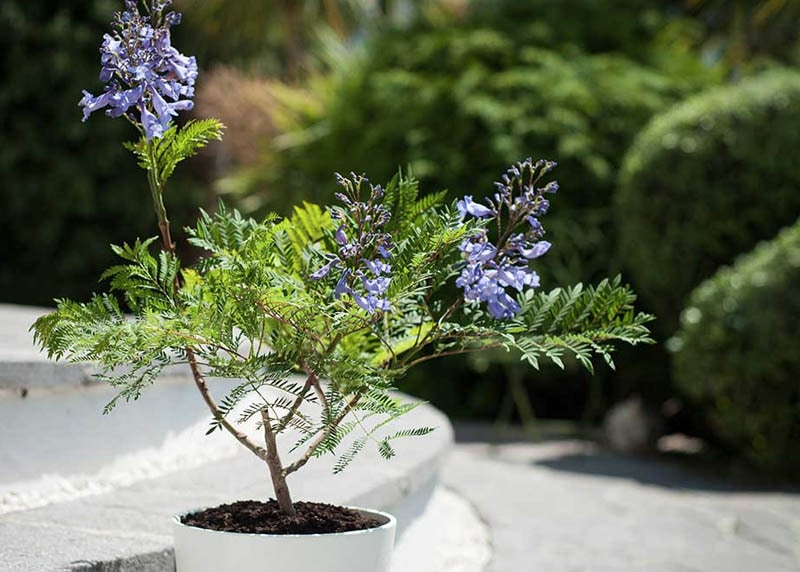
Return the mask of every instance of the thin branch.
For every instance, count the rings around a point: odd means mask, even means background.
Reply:
[[[194,352],[191,348],[187,347],[186,352],[189,363],[193,376],[196,385],[213,416],[220,424],[224,428],[243,445],[261,459],[268,463],[267,451],[262,447],[251,440],[242,432],[237,429],[234,425],[230,423],[220,411],[218,406],[210,392],[196,360]]]
[[[416,355],[432,340],[437,332],[441,330],[441,326],[463,302],[463,297],[459,296],[445,311],[439,318],[433,321],[433,325],[429,331],[420,339],[421,329],[417,332],[417,338],[415,342],[414,347],[403,355],[404,362]],[[429,315],[433,320],[433,316],[428,308]],[[419,362],[415,360],[411,362],[411,365]]]
[[[337,332],[337,333],[332,340],[328,346],[325,350],[325,355],[332,355],[332,353],[343,337],[341,332]]]
[[[383,426],[386,421],[375,426],[372,431],[368,430],[364,424],[364,420],[369,417],[375,414],[374,412],[367,413],[363,419],[358,415],[354,409],[350,409],[357,424],[365,434],[366,438],[374,443],[379,444],[380,442],[373,436],[377,429]]]
[[[257,356],[261,355],[264,336],[265,336],[266,326],[266,315],[263,315],[261,322],[261,329],[258,341],[258,348],[256,351]],[[251,339],[251,349],[253,344]]]
[[[298,460],[284,468],[283,473],[286,476],[296,471],[305,465],[310,459],[319,445],[325,441],[340,424],[346,416],[350,413],[361,397],[361,393],[353,397],[340,414],[332,423],[328,425],[325,431],[313,441],[304,454]]]
[[[167,330],[168,333],[195,343],[208,346],[214,349],[223,351],[227,353],[232,357],[238,358],[243,361],[247,361],[247,357],[237,351],[227,347],[221,344],[212,342],[199,337],[173,330]]]
[[[279,420],[278,424],[279,430],[286,427],[296,413],[312,385],[313,374],[310,372],[300,393],[296,398],[288,412]]]
[[[384,338],[379,332],[373,330],[372,332],[383,346],[389,351],[391,357],[388,357],[380,364],[384,368],[386,364],[397,361],[397,356],[394,350],[389,341]]]
[[[496,343],[474,348],[464,348],[442,352],[432,354],[418,358],[409,363],[406,367],[410,368],[417,364],[444,356],[457,355],[501,347],[503,345],[497,343]]]
[[[268,305],[261,301],[257,301],[256,304],[266,316],[278,321],[282,325],[290,327],[302,333],[312,339],[317,343],[321,345],[321,339],[316,333],[305,328],[295,322],[290,318],[282,315],[276,311],[272,310]],[[294,308],[298,312],[302,309],[288,303],[283,305]]]
[[[311,376],[311,384],[314,390],[324,409],[324,411],[328,411],[329,407],[328,401],[320,385],[318,378],[314,374],[310,374]]]

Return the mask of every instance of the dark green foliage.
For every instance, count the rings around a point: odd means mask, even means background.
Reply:
[[[667,19],[659,2],[636,0],[475,0],[475,19],[483,22],[489,27],[500,30],[526,43],[560,49],[570,46],[577,46],[590,53],[619,52],[635,59],[645,58],[649,54],[643,47],[649,44],[657,30]]]
[[[175,0],[174,6],[187,16],[175,31],[176,45],[185,46],[188,54],[194,54],[207,70],[218,64],[233,65],[243,69],[257,69],[271,76],[291,76],[302,70],[295,67],[313,67],[317,62],[309,52],[311,47],[323,37],[331,35],[342,38],[357,36],[386,17],[373,1],[331,0],[278,1],[272,0]],[[407,3],[412,10],[428,1]]]
[[[697,96],[656,118],[635,142],[625,160],[615,218],[620,230],[622,252],[643,298],[659,314],[661,331],[673,332],[687,295],[700,281],[710,276],[720,265],[731,263],[735,256],[752,248],[758,241],[771,237],[782,227],[793,222],[800,210],[800,163],[790,158],[791,150],[800,147],[800,74],[789,71],[775,71]]]
[[[434,25],[426,22],[409,29],[388,29],[368,40],[363,53],[336,63],[330,76],[312,85],[310,94],[278,95],[285,108],[278,113],[287,127],[262,165],[227,181],[227,188],[259,193],[262,203],[286,212],[288,200],[299,196],[325,202],[333,190],[331,172],[369,172],[379,180],[389,178],[404,165],[429,188],[449,188],[452,197],[470,194],[481,196],[494,192],[492,185],[512,157],[532,156],[558,160],[558,177],[562,189],[545,224],[556,247],[540,263],[546,284],[598,280],[616,268],[613,226],[609,207],[619,161],[636,133],[652,115],[714,80],[713,74],[665,73],[616,53],[587,53],[580,42],[571,42],[559,52],[523,33],[528,23],[542,25],[545,20],[513,18],[496,5],[478,13],[464,24]],[[602,41],[593,47],[600,51],[605,45]],[[483,20],[490,11],[495,20]]]
[[[695,0],[683,3],[683,9],[702,25],[703,49],[717,58],[724,58],[729,66],[737,71],[757,66],[765,61],[776,60],[788,65],[797,64],[800,53],[798,43],[800,28],[800,3],[792,0],[763,0],[752,2],[742,2],[734,0]]]
[[[54,297],[83,297],[97,287],[97,275],[115,259],[107,244],[124,242],[132,236],[152,234],[154,215],[146,206],[149,194],[139,170],[119,142],[137,137],[135,130],[125,122],[98,116],[83,124],[78,104],[82,89],[99,92],[99,45],[114,11],[122,5],[117,0],[86,0],[73,2],[5,0],[0,7],[0,56],[3,62],[3,79],[0,91],[0,201],[3,206],[0,216],[0,301],[48,305]],[[191,221],[189,205],[202,197],[190,191],[185,177],[175,181],[167,199],[177,223]]]
[[[331,172],[368,172],[379,180],[391,177],[401,165],[422,181],[424,188],[448,188],[450,199],[470,193],[477,197],[494,192],[493,185],[511,158],[531,156],[556,160],[561,191],[553,197],[551,211],[542,222],[554,247],[535,263],[545,289],[580,281],[590,284],[621,270],[612,205],[619,165],[634,136],[655,113],[719,80],[718,71],[706,69],[689,53],[657,45],[655,28],[666,19],[651,2],[523,1],[486,2],[464,22],[425,23],[406,29],[388,29],[366,40],[363,52],[335,60],[330,76],[312,82],[310,90],[278,94],[280,126],[285,129],[259,167],[227,180],[224,188],[257,194],[263,204],[285,212],[298,195],[325,202],[335,189]],[[504,389],[502,380],[465,371],[440,404],[472,403],[469,410],[486,415],[487,407]],[[550,372],[536,377],[576,388],[589,386],[580,366],[567,363],[568,373]],[[431,399],[443,387],[419,381],[412,391]],[[428,378],[442,378],[432,369]]]
[[[674,357],[674,376],[681,388],[703,406],[718,436],[750,462],[767,471],[782,471],[796,477],[800,476],[800,457],[797,452],[800,435],[800,305],[800,222],[781,232],[775,240],[761,244],[730,267],[723,268],[691,293],[677,337],[679,349]]]
[[[332,77],[313,89],[320,106],[310,112],[304,97],[289,106],[295,113],[296,125],[278,141],[278,150],[257,174],[254,188],[268,190],[261,196],[277,205],[281,199],[269,189],[290,190],[286,197],[312,192],[316,200],[324,200],[333,189],[331,171],[354,170],[387,177],[406,164],[427,188],[450,188],[450,198],[466,194],[483,195],[493,192],[492,183],[503,171],[510,157],[536,156],[557,160],[561,189],[543,223],[554,246],[536,265],[545,289],[577,281],[592,282],[620,270],[611,205],[619,164],[635,134],[655,114],[715,79],[713,74],[686,73],[679,66],[668,72],[647,64],[650,40],[640,17],[621,17],[614,22],[625,39],[615,40],[605,32],[581,31],[580,26],[604,25],[609,19],[567,19],[574,32],[552,41],[534,34],[548,28],[543,22],[562,9],[553,1],[550,11],[537,11],[527,2],[517,2],[514,10],[525,12],[524,16],[493,3],[465,24],[390,31],[370,41],[363,55],[335,68]],[[504,389],[503,380],[486,376],[478,383],[475,372],[465,371],[455,379],[451,394],[438,403],[471,403],[467,412],[487,414],[486,404],[498,400]],[[567,363],[568,372],[549,371],[533,377],[581,390],[590,383],[577,364]],[[432,400],[443,385],[420,382],[412,390]],[[421,378],[440,379],[434,370]],[[622,15],[630,16],[635,10],[627,6]],[[560,25],[547,32],[560,35]],[[510,353],[498,357],[515,360]]]

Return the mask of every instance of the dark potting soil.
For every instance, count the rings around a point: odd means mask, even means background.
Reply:
[[[191,526],[219,531],[266,534],[313,534],[343,532],[373,528],[381,526],[383,522],[347,508],[315,502],[294,502],[296,516],[288,516],[281,513],[275,500],[266,502],[256,501],[241,501],[203,510],[183,516],[182,523]]]

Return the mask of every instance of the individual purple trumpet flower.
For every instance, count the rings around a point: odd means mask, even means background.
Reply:
[[[537,288],[540,282],[538,274],[530,268],[529,263],[547,252],[552,244],[543,240],[544,230],[539,220],[549,209],[549,201],[542,195],[557,192],[559,184],[551,182],[542,187],[536,187],[542,177],[556,167],[554,162],[527,160],[512,166],[495,185],[498,190],[493,199],[487,199],[487,205],[475,203],[469,195],[456,203],[462,220],[467,215],[496,222],[498,230],[498,241],[497,246],[490,242],[486,228],[482,228],[461,243],[460,248],[466,262],[456,282],[457,286],[464,289],[464,298],[467,302],[486,303],[490,315],[497,319],[513,318],[522,308],[508,290],[520,292],[525,288]]]
[[[378,311],[390,311],[391,305],[386,295],[391,281],[391,265],[387,262],[391,257],[392,242],[390,235],[381,230],[390,219],[390,214],[381,202],[385,191],[379,186],[372,186],[366,178],[351,173],[349,179],[337,174],[337,181],[345,190],[334,196],[347,207],[332,209],[331,216],[338,224],[334,234],[334,241],[338,247],[337,254],[328,254],[326,264],[309,276],[314,280],[322,280],[334,269],[342,269],[334,290],[334,296],[338,299],[345,295],[350,295],[359,307],[372,314]],[[366,202],[361,200],[361,185],[369,185],[369,196]]]
[[[471,195],[467,195],[461,200],[457,201],[457,208],[462,218],[469,214],[475,217],[481,218],[496,215],[494,210],[478,203],[474,202]]]
[[[125,117],[142,130],[147,140],[161,137],[179,111],[190,110],[193,106],[194,86],[198,71],[195,58],[185,56],[171,45],[170,27],[180,22],[180,14],[173,11],[165,13],[172,0],[145,0],[144,14],[136,0],[125,0],[125,11],[116,14],[112,24],[113,32],[105,35],[101,49],[101,65],[100,80],[106,83],[105,91],[97,96],[85,90],[79,104],[83,109],[84,122],[94,112],[104,108],[110,117]]]

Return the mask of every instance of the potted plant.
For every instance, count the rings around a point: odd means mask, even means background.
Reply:
[[[214,120],[192,120],[179,127],[172,119],[191,107],[197,64],[171,46],[170,28],[181,20],[167,0],[125,1],[101,47],[103,94],[83,93],[84,120],[97,110],[128,120],[140,134],[139,141],[127,145],[145,171],[161,239],[157,250],[156,237],[112,247],[122,260],[103,274],[111,290],[84,303],[59,299],[57,310],[33,324],[36,342],[53,358],[98,364],[101,376],[120,391],[106,410],[121,400],[135,400],[169,364],[186,364],[211,415],[210,431],[225,431],[264,462],[276,498],[267,502],[243,502],[186,514],[176,519],[176,555],[179,572],[287,565],[297,572],[315,569],[387,571],[394,530],[394,518],[381,513],[293,501],[287,479],[313,459],[327,453],[337,454],[336,473],[372,441],[385,459],[394,456],[393,440],[429,433],[429,427],[400,429],[389,423],[416,407],[391,395],[394,384],[412,366],[442,356],[502,347],[536,367],[542,357],[558,363],[569,353],[591,370],[596,354],[611,364],[611,342],[649,342],[646,323],[651,317],[633,312],[634,294],[616,278],[585,289],[579,285],[542,294],[532,262],[550,249],[540,221],[559,185],[545,180],[555,163],[527,160],[515,164],[502,176],[492,198],[477,203],[470,195],[447,205],[444,192],[420,197],[415,180],[400,175],[384,188],[359,175],[338,176],[337,205],[325,208],[304,202],[286,219],[272,215],[256,222],[221,204],[213,215],[201,210],[195,226],[187,229],[188,241],[206,254],[189,266],[177,254],[164,199],[167,182],[179,163],[222,134],[222,125]],[[208,377],[230,380],[226,395],[218,400],[208,388]],[[292,434],[297,438],[290,453],[278,442]],[[257,422],[260,440],[241,427]]]

